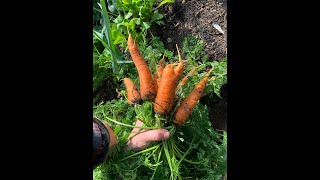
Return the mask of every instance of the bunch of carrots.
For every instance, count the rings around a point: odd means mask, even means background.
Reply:
[[[127,91],[129,104],[138,104],[144,101],[152,101],[154,104],[153,108],[156,113],[161,116],[169,115],[173,109],[176,95],[176,90],[182,88],[182,85],[186,84],[190,75],[194,74],[197,68],[192,69],[179,83],[179,80],[183,73],[184,69],[184,62],[181,57],[178,47],[177,47],[179,62],[165,65],[165,59],[164,55],[157,65],[156,72],[152,73],[151,72],[139,49],[129,33],[128,42],[128,48],[135,66],[138,72],[140,84],[140,88],[129,78],[124,78],[124,82]],[[211,69],[198,83],[190,93],[174,111],[174,117],[173,121],[175,125],[180,125],[188,118],[201,96],[209,79],[209,76],[212,71]]]

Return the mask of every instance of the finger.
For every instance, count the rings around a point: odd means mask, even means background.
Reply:
[[[143,126],[144,124],[142,121],[138,120],[135,122],[135,126]]]
[[[147,142],[159,141],[163,140],[168,139],[170,135],[169,131],[168,131],[165,129],[159,129],[155,130],[151,130],[140,133],[139,134],[140,138],[141,138],[140,140],[149,143]]]
[[[145,129],[137,128],[133,128],[128,138],[129,138],[134,135],[138,132],[140,133],[146,131]],[[137,120],[134,125],[135,126],[143,126],[144,124],[142,121],[138,120]]]
[[[144,124],[142,121],[138,120],[137,120],[134,125],[135,126],[142,127]],[[139,131],[141,128],[133,128],[131,132],[131,133],[135,133]]]

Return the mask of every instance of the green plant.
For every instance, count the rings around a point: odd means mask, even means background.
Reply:
[[[108,77],[112,79],[118,86],[120,79],[125,77],[125,75],[135,78],[138,75],[133,70],[134,65],[125,51],[127,50],[127,43],[128,31],[130,31],[140,45],[147,45],[146,36],[147,31],[153,23],[164,24],[161,20],[164,16],[156,9],[165,4],[174,2],[174,0],[165,0],[158,3],[154,0],[149,1],[141,0],[106,0],[93,0],[94,19],[93,38],[94,39],[93,46],[94,46],[93,53],[93,90],[96,91],[106,79]],[[154,48],[147,46],[147,50],[144,46],[143,50],[147,60],[151,62],[156,60],[164,50],[162,43],[162,49]],[[161,44],[160,40],[153,40],[153,44]],[[153,53],[145,53],[148,51]]]
[[[125,61],[122,54],[116,46],[115,47],[114,40],[114,36],[111,35],[111,25],[106,7],[106,5],[105,0],[100,0],[100,4],[102,12],[103,20],[103,26],[101,32],[100,32],[93,30],[94,37],[101,41],[104,46],[110,53],[112,61],[112,67],[113,73],[118,73],[118,64],[123,63],[131,63],[131,61]]]
[[[220,90],[223,85],[227,84],[227,58],[226,58],[222,61],[216,61],[210,62],[211,66],[215,67],[214,68],[214,72],[213,73],[215,76],[215,78],[209,82],[205,91],[206,94],[210,94],[210,97],[212,97],[214,92],[218,97],[222,98],[221,97]],[[213,92],[212,90],[213,88]]]
[[[213,75],[216,77],[209,80],[204,94],[211,97],[215,94],[219,97],[221,97],[220,90],[223,85],[227,83],[227,57],[222,61],[207,61],[207,56],[204,50],[203,42],[193,36],[185,38],[182,50],[186,63],[185,72],[191,71],[195,66],[199,66],[199,67],[195,74],[191,76],[188,83],[182,87],[183,91],[179,92],[179,96],[184,97],[189,94],[195,85],[205,73],[204,71],[206,67],[214,67]],[[100,41],[94,38],[94,68],[93,72],[94,84],[94,92],[107,77],[113,79],[118,89],[125,89],[120,80],[126,77],[131,77],[134,82],[139,86],[138,76],[134,66],[132,63],[126,64],[121,64],[118,75],[112,72],[112,61],[110,53],[108,49],[104,49]],[[165,53],[166,59],[165,63],[170,63],[177,62],[178,58],[177,54],[164,48],[163,42],[161,42],[159,37],[153,37],[149,42],[145,41],[139,44],[139,48],[151,71],[155,72],[156,65]],[[128,55],[126,59],[129,59]]]
[[[220,133],[216,132],[211,126],[208,116],[208,112],[206,106],[198,104],[191,115],[185,123],[178,127],[171,126],[165,127],[162,119],[153,113],[152,103],[148,102],[134,107],[128,105],[126,99],[120,98],[94,107],[94,116],[106,121],[113,128],[119,139],[117,147],[110,152],[110,159],[94,170],[94,179],[122,179],[126,180],[145,179],[205,179],[219,180],[226,172],[226,160],[227,136],[226,132]],[[137,118],[145,122],[145,128],[155,128],[164,127],[171,131],[171,137],[165,141],[151,143],[146,149],[138,152],[131,151],[125,152],[123,150],[133,126],[131,125]]]
[[[184,38],[183,43],[183,47],[182,52],[185,56],[186,57],[185,59],[191,63],[196,66],[198,64],[202,64],[206,63],[208,59],[208,55],[206,54],[204,49],[204,45],[203,41],[199,39],[194,36],[188,36]]]
[[[194,36],[189,36],[183,39],[183,47],[182,51],[185,57],[186,62],[187,66],[186,68],[187,72],[191,71],[192,67],[199,66],[196,74],[190,78],[189,83],[193,85],[199,81],[199,77],[201,77],[206,73],[202,71],[205,68],[210,66],[214,68],[213,74],[216,76],[209,81],[204,93],[206,95],[210,95],[211,98],[214,92],[218,97],[221,97],[220,90],[223,85],[227,83],[227,58],[221,61],[208,61],[209,59],[208,55],[205,52],[204,45],[203,41],[199,39]],[[185,90],[182,95],[183,97],[190,92],[193,86],[184,85]]]
[[[95,95],[96,92],[105,80],[108,78],[112,79],[117,86],[118,89],[124,89],[123,85],[120,80],[126,77],[130,77],[138,86],[139,84],[138,79],[138,75],[133,63],[123,64],[119,67],[119,73],[115,74],[112,70],[112,60],[110,52],[108,49],[105,49],[100,41],[94,36],[93,47],[93,91]],[[156,65],[161,58],[164,53],[168,54],[169,53],[173,54],[174,53],[169,51],[164,48],[164,44],[161,42],[159,37],[154,37],[148,42],[146,41],[139,45],[139,48],[147,63],[148,63],[153,72],[156,66]],[[95,104],[100,102],[94,102]]]
[[[164,15],[159,12],[157,8],[158,8],[167,3],[173,3],[175,0],[166,0],[162,1],[158,4],[157,0],[121,0],[123,1],[117,0],[108,0],[108,7],[110,15],[111,13],[110,19],[112,23],[110,26],[111,30],[110,31],[111,35],[109,36],[115,37],[113,41],[114,45],[119,45],[122,49],[126,49],[127,45],[128,30],[132,35],[132,36],[136,38],[135,42],[145,41],[147,30],[151,27],[153,23],[156,23],[163,26],[164,22],[162,20]]]
[[[101,30],[102,26],[101,27],[102,12],[98,4],[99,0],[93,0],[93,29],[97,30]]]
[[[177,127],[172,124],[172,114],[163,118],[155,114],[153,110],[153,103],[147,101],[140,105],[129,106],[123,92],[121,93],[119,99],[100,104],[94,107],[94,116],[109,123],[119,138],[119,142],[116,148],[111,151],[109,160],[94,170],[94,179],[169,179],[173,180],[178,179],[208,179],[219,180],[226,174],[226,158],[227,136],[226,132],[218,133],[211,126],[208,115],[208,111],[206,106],[198,103],[186,121],[181,125]],[[183,90],[177,94],[180,98],[174,103],[178,106],[181,101],[194,87],[197,82],[204,76],[205,70],[210,64],[213,68],[214,76],[209,82],[206,89],[210,93],[219,93],[221,82],[226,80],[226,61],[216,62],[204,62],[190,56],[190,59],[186,59],[187,64],[186,69],[191,69],[198,65],[198,70],[183,87]],[[160,142],[152,142],[147,149],[137,152],[130,151],[126,152],[123,151],[129,136],[130,132],[134,126],[132,125],[136,118],[144,122],[143,128],[152,129],[161,127],[169,130],[171,135],[170,139]],[[149,43],[145,42],[140,44],[139,48],[150,68],[154,70],[155,66],[164,53],[170,57],[165,63],[173,62],[173,59],[177,59],[177,55],[165,49],[163,44],[158,37],[153,37]],[[193,45],[197,45],[196,50],[188,54],[198,57],[199,52],[204,52],[203,47],[197,38],[194,41],[183,45],[194,50]],[[133,80],[138,84],[137,72],[132,72]],[[125,90],[123,86],[121,91]],[[183,52],[188,52],[188,49]]]

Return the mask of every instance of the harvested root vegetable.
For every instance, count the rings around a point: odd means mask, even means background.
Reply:
[[[174,107],[175,91],[180,77],[183,73],[184,68],[184,64],[181,57],[179,52],[178,47],[177,47],[179,58],[179,62],[178,66],[174,68],[175,64],[168,64],[163,70],[161,77],[160,83],[158,88],[157,95],[155,100],[154,111],[158,114],[162,116],[169,114],[173,107]]]
[[[160,115],[167,115],[172,109],[174,105],[175,91],[177,84],[176,76],[174,72],[174,64],[168,64],[164,69],[162,75],[159,88],[158,87],[158,92],[155,100],[154,109],[155,112]]]
[[[124,83],[127,91],[128,97],[128,103],[131,104],[135,104],[140,102],[141,101],[141,97],[137,87],[130,78],[124,78]]]
[[[179,125],[183,123],[189,116],[201,97],[202,94],[204,90],[209,79],[209,76],[213,69],[206,74],[204,78],[200,80],[200,81],[190,93],[184,100],[176,110],[175,113],[174,124]]]
[[[138,47],[135,43],[133,39],[129,33],[128,42],[128,47],[130,54],[137,69],[139,77],[140,85],[140,90],[141,98],[142,100],[146,100],[153,101],[156,96],[156,92],[154,82],[152,78],[152,75],[147,64],[142,56]]]

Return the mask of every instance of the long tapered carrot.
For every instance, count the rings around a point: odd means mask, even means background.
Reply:
[[[158,92],[155,100],[154,109],[155,112],[160,115],[166,115],[172,110],[174,103],[175,91],[177,84],[177,80],[176,76],[174,72],[174,64],[170,64],[166,65],[163,71],[161,79],[159,89],[158,87]]]
[[[139,103],[141,100],[140,94],[138,90],[138,88],[133,82],[130,78],[124,78],[124,82],[128,95],[128,103],[131,104]]]
[[[206,73],[205,77],[202,79],[200,81],[190,93],[184,100],[176,110],[175,113],[174,124],[179,125],[181,124],[187,119],[198,102],[201,96],[201,95],[205,88],[209,78],[209,74],[211,73],[213,69],[212,69],[207,73]]]
[[[144,100],[154,100],[155,96],[156,96],[156,92],[153,79],[152,80],[152,75],[147,64],[144,59],[140,52],[138,47],[131,36],[131,34],[129,34],[128,41],[128,48],[136,68],[137,68],[138,74],[139,74],[140,88],[141,99]]]

